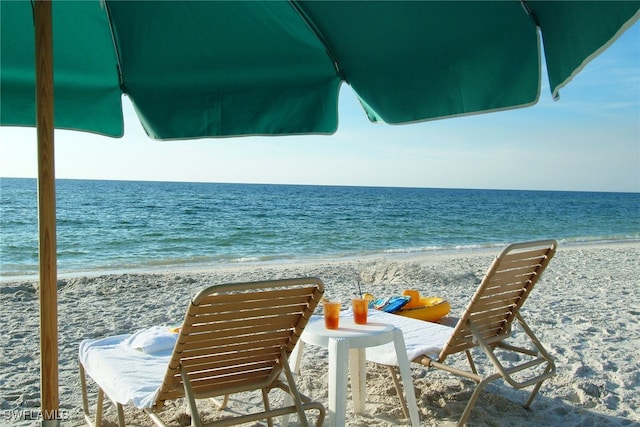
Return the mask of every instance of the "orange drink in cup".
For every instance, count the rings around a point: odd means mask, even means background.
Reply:
[[[323,304],[325,327],[328,329],[338,329],[339,327],[340,303],[333,301],[325,301]]]
[[[354,322],[357,324],[366,324],[367,320],[368,306],[369,302],[367,299],[359,298],[352,298],[352,306],[354,317]]]

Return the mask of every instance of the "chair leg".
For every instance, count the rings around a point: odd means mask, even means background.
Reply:
[[[302,401],[301,396],[298,391],[296,385],[296,384],[285,352],[283,348],[282,353],[282,362],[284,374],[287,381],[287,385],[297,411],[300,424],[304,427],[308,427],[308,421],[304,409],[302,405]]]
[[[537,383],[535,385],[527,401],[524,406],[525,408],[529,408],[540,388],[544,380],[549,376],[553,376],[555,373],[555,364],[550,354],[546,350],[525,321],[519,312],[517,318],[519,323],[538,351],[545,359],[547,361],[547,365],[542,375],[541,374],[542,379]]]
[[[87,423],[92,427],[101,425],[102,403],[103,394],[101,389],[99,389],[98,394],[98,401],[96,405],[96,412],[95,419],[92,419],[89,407],[87,387],[86,374],[82,363],[79,363],[79,374],[81,383],[81,387],[83,406],[83,411],[84,417]]]
[[[500,375],[494,375],[487,377],[478,383],[471,396],[459,420],[457,425],[460,427],[464,425],[469,417],[472,410],[480,394],[486,385],[500,377]]]
[[[524,408],[528,409],[535,398],[539,389],[542,384],[542,381],[539,381],[534,387],[529,396],[529,397],[523,406]]]
[[[228,403],[229,396],[228,395],[224,395],[223,399],[220,403],[216,398],[211,398],[209,399],[212,404],[219,410],[221,410],[225,409]]]
[[[542,382],[547,378],[543,378],[537,383],[535,385],[530,394],[528,399],[524,405],[523,406],[528,409],[535,398],[542,384]],[[545,375],[553,370],[553,368],[550,364],[545,370],[543,375]]]
[[[86,420],[88,424],[93,425],[90,419],[90,414],[88,400],[87,391],[86,378],[85,371],[83,365],[79,362],[79,373],[81,385],[82,400],[83,406],[83,413]]]
[[[390,374],[393,381],[396,392],[400,401],[404,417],[410,420],[410,415],[404,395],[400,382],[398,378],[398,368],[394,366],[388,365],[387,366]]]
[[[268,395],[269,391],[270,390],[262,388],[263,403],[265,411],[266,412],[270,411],[270,406],[269,399]],[[268,418],[267,419],[267,423],[268,427],[273,427],[273,421],[271,417],[270,417]]]
[[[470,367],[472,371],[475,375],[478,375],[478,373],[471,353],[470,350],[466,350],[465,353]]]
[[[79,369],[84,416],[87,423],[88,424],[93,427],[98,427],[102,425],[102,421],[104,406],[105,395],[103,390],[98,386],[95,416],[92,419],[89,407],[87,387],[86,374],[85,370],[81,362],[79,365]],[[114,401],[112,401],[116,408],[119,427],[124,427],[126,426],[123,408],[121,404]]]
[[[118,416],[119,427],[125,427],[125,424],[124,413],[122,405],[120,403],[116,403],[117,414]]]
[[[103,390],[100,388],[98,388],[98,394],[96,408],[95,425],[100,427],[101,423],[103,410],[104,394]]]
[[[180,370],[182,379],[185,391],[185,396],[188,404],[191,417],[191,427],[202,427],[202,425],[197,408],[190,381],[187,372],[181,365]]]

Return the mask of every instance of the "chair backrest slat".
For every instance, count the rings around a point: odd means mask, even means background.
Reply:
[[[242,303],[235,303],[235,309],[225,307],[223,311],[209,314],[209,313],[198,315],[197,322],[192,325],[193,328],[204,327],[209,324],[216,323],[226,323],[232,321],[237,322],[244,321],[248,323],[253,322],[255,318],[260,318],[264,319],[275,318],[294,313],[299,313],[306,305],[302,304],[282,306],[278,306],[268,307],[269,301],[263,301],[264,306],[260,308],[248,308]],[[217,310],[221,307],[213,306],[209,306],[209,310]],[[239,312],[243,317],[238,319]]]
[[[180,360],[183,364],[187,364],[190,360],[208,356],[216,355],[221,358],[230,358],[229,353],[235,353],[257,351],[266,348],[275,348],[280,349],[282,342],[288,338],[288,335],[284,333],[274,333],[271,337],[259,339],[254,339],[247,337],[243,337],[233,342],[226,342],[222,345],[201,343],[201,346],[187,348],[182,352]],[[248,342],[250,338],[252,342]]]
[[[299,314],[292,314],[274,318],[263,318],[263,323],[257,323],[255,318],[250,322],[244,321],[238,322],[234,321],[222,322],[214,324],[209,324],[206,328],[201,326],[192,328],[189,334],[190,341],[184,343],[186,348],[199,346],[202,341],[210,342],[219,340],[224,341],[225,338],[239,339],[244,335],[254,335],[258,336],[262,333],[273,333],[277,331],[286,331],[296,324],[300,316]]]
[[[509,336],[512,322],[556,251],[557,243],[553,240],[539,241],[514,244],[505,248],[495,259],[459,320],[448,342],[440,353],[439,360],[443,361],[448,355],[466,350],[476,345],[471,328],[472,323],[479,331],[483,339],[490,343],[496,343]]]
[[[288,357],[325,291],[322,282],[317,278],[301,278],[247,283],[218,285],[207,288],[194,297],[187,311],[156,405],[161,405],[164,400],[185,396],[181,371],[185,372],[196,398],[204,398],[268,387],[276,381],[283,368],[282,354]]]

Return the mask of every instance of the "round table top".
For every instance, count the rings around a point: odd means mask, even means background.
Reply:
[[[323,317],[311,321],[304,329],[301,339],[306,343],[327,348],[331,339],[336,339],[348,341],[350,348],[364,348],[383,344],[393,341],[393,336],[394,326],[390,324],[375,322],[369,322],[363,325],[355,324],[352,314],[345,314],[340,316],[339,325],[339,329],[326,329]]]

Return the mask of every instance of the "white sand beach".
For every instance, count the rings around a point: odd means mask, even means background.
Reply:
[[[487,387],[480,397],[471,415],[469,425],[508,426],[640,426],[640,297],[636,294],[640,275],[640,242],[574,246],[560,246],[555,257],[525,305],[521,313],[556,361],[558,374],[546,382],[529,410],[521,407],[527,392],[517,391],[499,381]],[[453,317],[461,312],[500,248],[490,250],[363,258],[276,265],[264,264],[194,272],[141,273],[69,278],[59,280],[60,400],[65,426],[84,425],[77,358],[78,346],[81,340],[125,333],[152,326],[181,323],[190,295],[214,283],[259,280],[303,276],[316,276],[324,280],[328,297],[348,302],[360,277],[364,291],[380,296],[400,294],[403,289],[418,289],[422,294],[445,297],[451,304]],[[0,425],[39,425],[39,421],[24,420],[25,416],[37,415],[39,404],[39,327],[37,283],[30,281],[0,282],[1,299],[0,318],[4,333],[0,335]],[[422,426],[454,426],[472,390],[471,385],[453,376],[412,364],[412,371]],[[367,368],[367,402],[365,415],[353,415],[351,400],[347,405],[347,426],[409,425],[403,418],[398,399],[386,370],[369,364]],[[298,385],[302,392],[327,405],[327,352],[323,349],[306,346]],[[262,402],[258,393],[232,396],[227,410],[241,412]],[[168,405],[163,417],[171,426],[181,426],[185,419],[183,401]],[[149,426],[151,422],[144,413],[129,408],[125,412],[129,426]],[[222,415],[204,401],[201,408],[208,418]],[[108,405],[106,426],[116,425],[113,407]],[[464,357],[456,362],[464,365]]]

